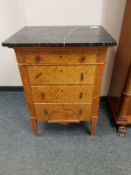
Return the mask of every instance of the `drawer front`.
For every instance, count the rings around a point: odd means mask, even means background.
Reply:
[[[76,50],[72,54],[72,51],[64,51],[58,50],[60,51],[49,52],[45,51],[45,53],[30,53],[25,55],[26,59],[26,63],[31,64],[46,64],[53,65],[62,64],[66,65],[75,64],[79,64],[96,63],[97,61],[97,54],[95,52],[81,51],[81,52]]]
[[[53,86],[54,85],[50,86],[32,86],[31,88],[32,90],[32,94],[34,102],[38,103],[42,103],[59,102],[84,102],[91,103],[92,101],[93,89],[93,85],[68,85],[70,86],[65,85],[57,86],[59,85]]]
[[[87,104],[71,104],[67,103],[63,104],[56,103],[58,104],[49,103],[51,104],[35,104],[35,110],[37,118],[40,121],[46,121],[54,123],[57,122],[75,122],[86,121],[90,121],[91,119],[91,105]]]
[[[28,66],[28,70],[30,82],[33,85],[53,84],[94,84],[95,76],[95,72],[96,66],[94,65],[88,65],[86,66]]]

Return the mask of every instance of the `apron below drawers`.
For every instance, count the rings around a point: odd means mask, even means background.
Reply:
[[[45,66],[39,65],[41,66],[27,66],[29,76],[30,84],[32,85],[57,84],[94,84],[95,78],[95,74],[96,66],[94,65],[76,66]]]
[[[93,90],[93,85],[58,85],[51,85],[49,86],[31,86],[32,94],[34,103],[51,103],[62,102],[69,103],[67,102],[77,103],[75,102],[81,103],[83,102],[90,103],[92,102]]]
[[[91,105],[89,104],[84,103],[82,104],[77,103],[75,104],[65,103],[63,104],[59,103],[55,104],[51,103],[46,104],[46,103],[44,104],[34,104],[35,108],[36,116],[39,122],[40,121],[47,121],[52,123],[59,122],[57,123],[66,122],[75,122],[86,121],[90,121],[91,119]]]

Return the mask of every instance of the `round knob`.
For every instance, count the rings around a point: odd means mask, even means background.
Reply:
[[[80,57],[80,62],[84,62],[86,58],[87,57],[84,56]]]
[[[39,63],[41,58],[39,55],[35,57],[36,64],[37,63]]]
[[[42,93],[41,96],[43,100],[45,97],[45,93]]]

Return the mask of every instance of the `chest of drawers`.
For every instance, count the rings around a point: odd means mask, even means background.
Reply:
[[[109,34],[106,33],[106,37],[104,45],[100,44],[103,42],[98,41],[98,46],[93,42],[90,46],[90,43],[86,41],[89,40],[89,36],[84,36],[88,38],[85,40],[85,39],[81,42],[77,38],[81,32],[79,33],[75,33],[74,43],[66,47],[65,43],[56,43],[49,42],[47,45],[46,40],[42,40],[42,44],[35,43],[35,38],[32,42],[22,43],[21,42],[18,44],[11,46],[11,40],[10,43],[6,41],[3,45],[9,46],[14,48],[17,58],[19,68],[24,88],[26,100],[28,107],[30,115],[30,120],[35,134],[38,135],[38,122],[42,121],[46,121],[50,123],[65,123],[86,121],[91,122],[91,128],[90,132],[92,136],[96,127],[98,117],[99,101],[100,92],[104,68],[106,51],[109,45],[114,45],[116,44]],[[104,33],[106,31],[102,28],[98,27],[99,31],[95,30],[94,37],[95,33],[99,36],[101,29]],[[36,34],[38,38],[39,33],[34,33],[34,37]],[[79,44],[84,41],[85,44]],[[28,33],[28,37],[32,34]],[[28,27],[27,29],[23,32],[27,32]],[[86,30],[85,26],[83,32]],[[91,30],[89,27],[87,30]],[[57,36],[58,38],[59,34],[58,32]],[[76,38],[79,41],[75,41]],[[45,36],[47,35],[45,31]],[[15,38],[18,40],[18,37]],[[70,42],[66,43],[70,44]]]

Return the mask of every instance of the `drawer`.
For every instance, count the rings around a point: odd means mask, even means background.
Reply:
[[[59,102],[85,102],[90,103],[92,102],[93,90],[93,85],[59,85],[53,85],[51,86],[33,86],[31,87],[32,91],[32,94],[34,102],[38,103],[42,103]]]
[[[94,84],[95,76],[95,71],[96,67],[95,65],[79,66],[45,66],[41,65],[43,66],[29,66],[27,67],[29,75],[30,84],[35,85],[53,84]]]
[[[46,121],[54,123],[57,122],[75,122],[86,121],[90,121],[91,119],[91,105],[89,104],[84,103],[82,104],[75,104],[63,103],[65,104],[58,103],[56,104],[50,103],[46,104],[34,104],[35,108],[36,116],[39,121]]]
[[[81,50],[81,52],[76,50],[72,52],[71,50],[67,50],[65,51],[61,50],[49,52],[45,50],[45,52],[43,53],[39,52],[41,53],[28,53],[25,55],[26,59],[26,63],[31,64],[44,64],[55,65],[60,64],[64,65],[77,64],[81,64],[96,63],[97,61],[97,53],[95,52],[90,52],[85,50]]]

